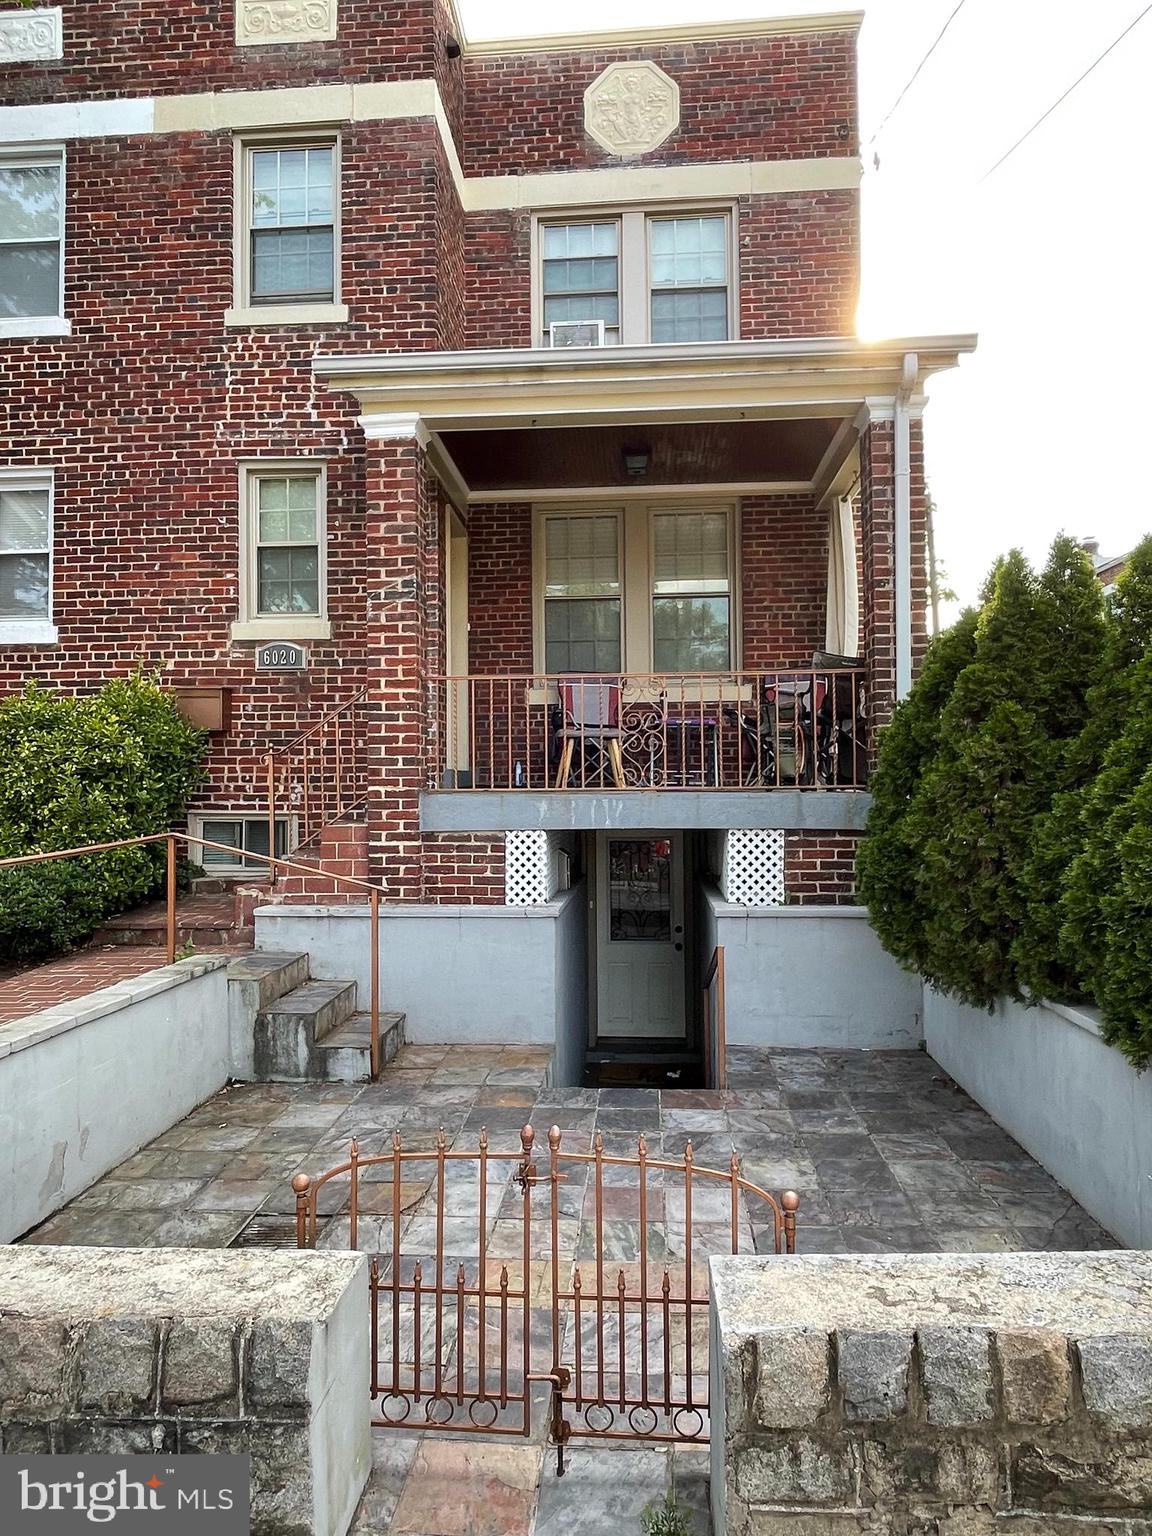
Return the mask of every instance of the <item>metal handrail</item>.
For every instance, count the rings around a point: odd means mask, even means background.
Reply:
[[[236,849],[202,837],[180,832],[166,832],[99,844],[0,859],[0,869],[90,855],[125,848],[166,843],[166,964],[174,964],[176,953],[176,900],[177,872],[176,847],[178,843],[235,854]],[[372,1078],[378,1076],[380,1049],[379,913],[381,889],[368,881],[279,858],[245,850],[243,857],[280,870],[312,876],[322,872],[327,879],[368,892],[370,913],[370,1057]]]
[[[276,825],[279,812],[278,780],[285,765],[291,766],[295,758],[303,751],[302,786],[300,810],[301,825],[297,846],[304,846],[329,826],[365,803],[369,792],[365,781],[360,792],[355,788],[346,798],[344,773],[345,757],[342,723],[348,716],[347,748],[353,755],[362,747],[362,740],[355,728],[354,711],[370,694],[370,687],[366,686],[283,746],[266,752],[261,759],[267,782],[267,814],[270,852],[276,848]],[[320,792],[319,816],[315,816],[310,785],[310,753],[314,741],[320,754],[324,752],[327,737],[331,737],[335,772],[323,772],[324,781],[332,786],[333,801],[329,815],[324,790]],[[297,806],[290,790],[285,814],[292,814]],[[323,770],[323,758],[318,765]]]
[[[717,946],[713,953],[705,978],[703,989],[704,1017],[704,1056],[707,1074],[713,1075],[715,1080],[709,1085],[720,1091],[727,1088],[724,946]],[[714,1042],[716,1053],[716,1069],[712,1074],[712,1052]],[[713,983],[715,983],[715,1006],[713,1009]]]

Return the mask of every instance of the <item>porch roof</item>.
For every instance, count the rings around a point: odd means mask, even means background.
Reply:
[[[852,419],[866,403],[894,401],[909,355],[916,357],[915,395],[931,375],[953,367],[977,345],[973,334],[867,342],[849,337],[563,349],[514,349],[335,355],[318,355],[312,364],[316,378],[356,395],[363,407],[365,429],[385,428],[390,417],[417,416],[429,431],[668,422],[734,421],[805,417]]]

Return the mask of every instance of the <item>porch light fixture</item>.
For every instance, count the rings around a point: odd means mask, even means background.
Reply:
[[[630,477],[637,478],[645,476],[648,472],[650,463],[650,450],[646,447],[636,447],[634,448],[625,448],[623,454],[625,470]]]

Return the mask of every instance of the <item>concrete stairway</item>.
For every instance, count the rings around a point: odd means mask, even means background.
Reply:
[[[358,1009],[357,984],[352,981],[310,979],[308,955],[254,952],[235,961],[229,969],[230,1014],[234,1060],[250,1061],[251,1071],[242,1075],[248,1080],[298,1082],[358,1082],[370,1078],[370,1013]],[[403,1042],[405,1015],[394,1012],[380,1013],[381,1066],[392,1059]]]

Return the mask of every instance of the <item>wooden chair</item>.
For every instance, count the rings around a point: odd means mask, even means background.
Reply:
[[[580,746],[583,771],[581,777],[583,788],[587,777],[585,754],[590,746],[597,751],[601,764],[608,762],[616,789],[625,788],[619,724],[620,708],[620,684],[599,679],[576,679],[558,684],[562,716],[558,737],[562,745],[556,787],[561,790],[567,787],[576,747]]]

